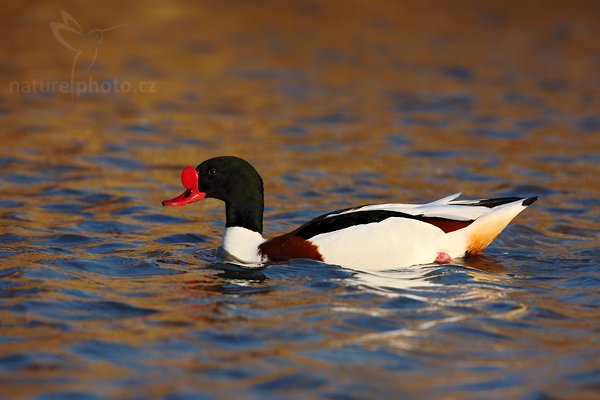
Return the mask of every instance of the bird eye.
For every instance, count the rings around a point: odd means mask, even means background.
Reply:
[[[212,168],[214,169],[210,169],[208,173],[210,175],[208,176],[212,176],[216,175],[217,172],[216,169]]]

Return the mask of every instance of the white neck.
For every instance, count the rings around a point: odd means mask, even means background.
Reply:
[[[264,242],[265,240],[260,233],[241,227],[229,227],[225,229],[223,239],[222,248],[237,261],[247,264],[257,264],[263,262],[263,257],[259,254],[259,250],[258,246]]]

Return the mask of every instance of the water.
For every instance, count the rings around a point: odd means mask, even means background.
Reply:
[[[106,32],[100,47],[84,42],[73,80],[89,93],[33,90],[33,82],[69,81],[74,55],[50,31],[49,22],[63,20],[60,9],[41,4],[4,6],[1,75],[5,84],[0,100],[0,257],[0,396],[4,398],[195,398],[524,398],[596,398],[600,391],[600,186],[599,8],[591,2],[557,2],[539,9],[533,4],[395,4],[391,2],[267,3],[264,8],[244,2],[183,2],[149,7],[110,2],[88,8],[73,5],[66,9],[83,31],[125,25]],[[428,201],[459,191],[474,196],[541,196],[481,255],[452,264],[366,273],[304,260],[279,264],[248,274],[228,267],[215,256],[224,225],[223,205],[212,199],[181,208],[161,208],[160,201],[180,193],[180,169],[224,153],[248,158],[264,176],[266,193],[265,234],[287,231],[323,212],[362,203]]]

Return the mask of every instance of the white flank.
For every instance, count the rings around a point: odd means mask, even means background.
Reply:
[[[434,225],[412,219],[392,217],[377,223],[362,224],[336,231],[318,235],[309,240],[317,246],[327,263],[368,270],[380,270],[434,262],[438,252],[443,251],[454,257],[464,256],[465,243],[461,240],[450,241],[445,233]]]
[[[241,227],[229,227],[225,229],[223,238],[222,247],[229,255],[234,257],[239,262],[250,264],[258,264],[263,262],[263,260],[259,253],[259,248],[257,247],[265,241],[265,240],[260,233]]]

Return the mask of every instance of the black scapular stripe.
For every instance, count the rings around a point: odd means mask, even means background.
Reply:
[[[413,215],[395,211],[383,210],[370,210],[368,211],[358,211],[337,215],[331,215],[342,211],[325,214],[310,221],[299,228],[293,234],[307,240],[317,235],[331,232],[347,228],[358,225],[380,222],[389,218],[398,217],[422,221],[434,225],[447,232],[459,229],[468,225],[473,222],[472,220],[464,221],[459,221],[437,217],[427,217],[423,215]],[[442,227],[453,225],[449,230]]]
[[[486,199],[465,203],[451,203],[452,205],[467,206],[483,206],[489,208],[493,208],[497,206],[513,202],[520,200],[523,200],[523,198],[517,197],[506,197],[502,198]]]

